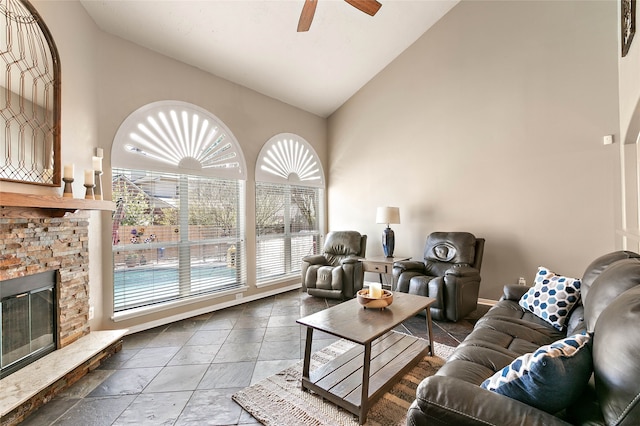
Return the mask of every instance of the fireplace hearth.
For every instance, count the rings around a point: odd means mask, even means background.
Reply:
[[[0,376],[1,379],[55,350],[57,345],[56,320],[56,285],[58,273],[54,270],[3,281],[0,282]]]

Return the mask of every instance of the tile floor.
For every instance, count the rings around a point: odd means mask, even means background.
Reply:
[[[230,398],[233,393],[285,368],[303,358],[305,331],[295,322],[298,318],[321,310],[340,302],[311,297],[297,289],[275,296],[218,311],[126,336],[122,350],[99,367],[26,419],[21,425],[27,426],[176,425],[255,425],[260,424]],[[478,310],[458,323],[434,322],[433,332],[435,341],[455,347],[471,330],[476,320],[489,308],[480,304]],[[427,339],[427,335],[424,317],[417,316],[399,326],[399,330]],[[314,336],[314,351],[335,341],[336,337],[316,332]]]

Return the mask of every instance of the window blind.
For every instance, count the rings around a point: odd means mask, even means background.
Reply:
[[[117,205],[113,220],[114,312],[122,311],[216,292],[246,285],[246,272],[243,225],[244,215],[242,181],[169,173],[124,169],[113,169],[113,198]]]
[[[322,240],[318,224],[319,188],[280,184],[256,182],[256,281],[260,283],[282,277],[292,276],[300,272],[301,258],[307,255],[315,254],[322,245]]]

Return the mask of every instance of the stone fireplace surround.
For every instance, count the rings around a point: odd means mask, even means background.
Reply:
[[[34,218],[8,217],[9,211],[3,210],[0,219],[0,282],[5,280],[57,269],[60,271],[57,306],[58,314],[57,335],[58,348],[64,347],[90,332],[88,317],[89,308],[88,257],[88,212],[68,213],[62,218]]]
[[[2,380],[3,393],[0,413],[2,426],[17,424],[32,412],[95,368],[106,358],[121,348],[124,331],[94,332],[90,334],[89,318],[89,260],[88,241],[89,211],[65,207],[53,208],[22,207],[7,205],[7,193],[0,193],[0,281],[50,270],[58,269],[60,278],[57,297],[57,350],[52,353]],[[33,365],[38,374],[46,378],[33,378],[34,388],[28,388],[21,376],[31,377],[34,373],[26,372]],[[74,359],[75,365],[67,365],[58,372],[45,370],[55,370],[62,360]],[[110,201],[105,209],[111,209]],[[85,354],[77,354],[79,350]]]

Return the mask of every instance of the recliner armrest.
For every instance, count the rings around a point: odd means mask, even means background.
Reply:
[[[343,265],[348,264],[354,264],[358,263],[360,258],[356,257],[348,257],[343,259],[339,262]]]
[[[444,275],[452,275],[460,277],[477,276],[479,275],[479,271],[467,264],[456,264],[450,268],[445,271]]]
[[[328,262],[325,256],[321,255],[309,255],[311,256],[307,256],[303,257],[302,261],[306,262],[312,265],[328,265]]]
[[[529,291],[530,287],[516,284],[508,284],[503,287],[503,294],[499,300],[506,300],[519,301],[522,296],[528,291]]]
[[[484,389],[477,385],[453,377],[436,375],[424,379],[417,388],[417,396],[408,413],[407,424],[422,424],[483,425],[507,425],[517,423],[521,425],[568,425],[568,423],[553,415],[503,395]]]
[[[407,271],[415,271],[423,273],[427,272],[426,271],[424,262],[416,261],[397,261],[393,263],[393,269],[398,271],[400,273]]]

